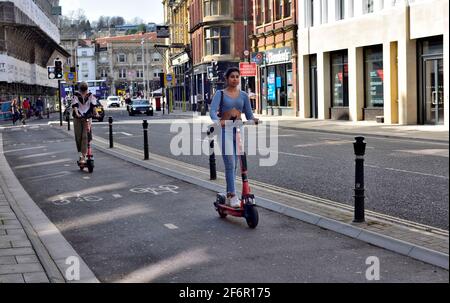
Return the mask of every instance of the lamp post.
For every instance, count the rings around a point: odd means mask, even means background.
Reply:
[[[142,58],[143,76],[143,82],[144,98],[148,97],[147,96],[146,84],[145,75],[145,61],[144,44],[144,38],[141,39],[142,53]]]

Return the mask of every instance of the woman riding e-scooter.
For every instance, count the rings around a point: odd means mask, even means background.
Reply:
[[[92,116],[96,117],[98,115],[95,109],[97,106],[97,101],[96,97],[92,94],[88,92],[88,86],[86,82],[81,82],[79,86],[79,92],[75,92],[73,96],[72,105],[74,121],[74,128],[75,138],[77,149],[80,154],[79,164],[83,165],[86,163],[86,159],[88,139],[88,122],[86,118]]]
[[[220,123],[222,130],[222,155],[225,167],[225,171],[227,192],[226,204],[232,207],[240,207],[240,201],[237,196],[235,186],[238,157],[236,149],[236,126],[232,123],[237,120],[241,120],[241,112],[245,113],[247,120],[253,120],[257,125],[258,119],[253,116],[252,110],[249,98],[247,94],[239,89],[240,81],[240,72],[238,68],[232,67],[227,70],[225,74],[225,80],[227,85],[224,90],[217,91],[212,100],[210,111],[210,116],[214,123]]]

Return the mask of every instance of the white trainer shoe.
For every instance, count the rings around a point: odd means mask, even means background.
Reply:
[[[236,195],[230,198],[230,203],[229,205],[234,208],[239,208],[241,205],[241,203],[237,196]]]

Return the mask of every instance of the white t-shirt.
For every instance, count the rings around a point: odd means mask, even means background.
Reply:
[[[82,115],[86,114],[90,109],[92,104],[94,106],[98,105],[97,100],[97,99],[93,94],[89,93],[85,96],[85,100],[83,103],[81,97],[82,99],[81,94],[76,94],[73,96],[72,107],[76,107],[78,108],[78,112]]]

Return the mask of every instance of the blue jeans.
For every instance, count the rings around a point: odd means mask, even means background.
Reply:
[[[225,170],[226,183],[227,193],[236,194],[236,190],[235,183],[237,167],[238,159],[236,141],[236,127],[223,127],[222,130],[222,157],[224,162]]]

